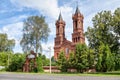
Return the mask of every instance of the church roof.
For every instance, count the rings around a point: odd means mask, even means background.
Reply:
[[[61,11],[59,15],[58,21],[63,21],[63,19],[61,13]]]
[[[81,13],[80,12],[79,7],[77,5],[75,14]]]

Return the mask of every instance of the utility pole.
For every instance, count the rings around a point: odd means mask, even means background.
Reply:
[[[51,73],[51,47],[48,48],[50,53],[49,54],[50,64],[48,65],[50,65],[49,69],[50,67],[50,75]]]

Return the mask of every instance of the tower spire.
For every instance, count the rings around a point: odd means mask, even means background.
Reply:
[[[75,13],[76,14],[80,13],[80,11],[78,5],[77,5]]]
[[[63,21],[63,19],[61,13],[61,11],[59,15],[58,21]]]

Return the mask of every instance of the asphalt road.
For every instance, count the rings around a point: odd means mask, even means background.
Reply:
[[[0,73],[0,80],[120,80],[120,77],[110,76],[102,77],[104,76],[81,76],[75,75],[77,76],[73,75],[75,76],[66,75],[68,76],[64,75],[56,75],[42,74],[29,74],[15,73]]]

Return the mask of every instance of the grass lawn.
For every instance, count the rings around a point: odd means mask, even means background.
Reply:
[[[17,74],[15,73],[22,74],[30,74],[37,75],[35,74],[44,75],[54,75],[58,76],[56,75],[67,76],[115,76],[120,77],[120,71],[114,71],[110,72],[104,72],[103,74],[103,72],[89,73],[51,73],[53,74],[47,73],[32,73],[18,72],[0,72],[0,74],[3,73],[8,73]]]
[[[119,76],[120,78],[120,71],[113,71],[111,72],[100,72],[92,73],[88,73],[88,75],[101,76]]]
[[[102,72],[90,73],[51,73],[54,75],[62,75],[65,76],[63,75],[67,76],[65,75],[72,76],[119,76],[120,78],[120,71],[114,71],[110,72]]]

